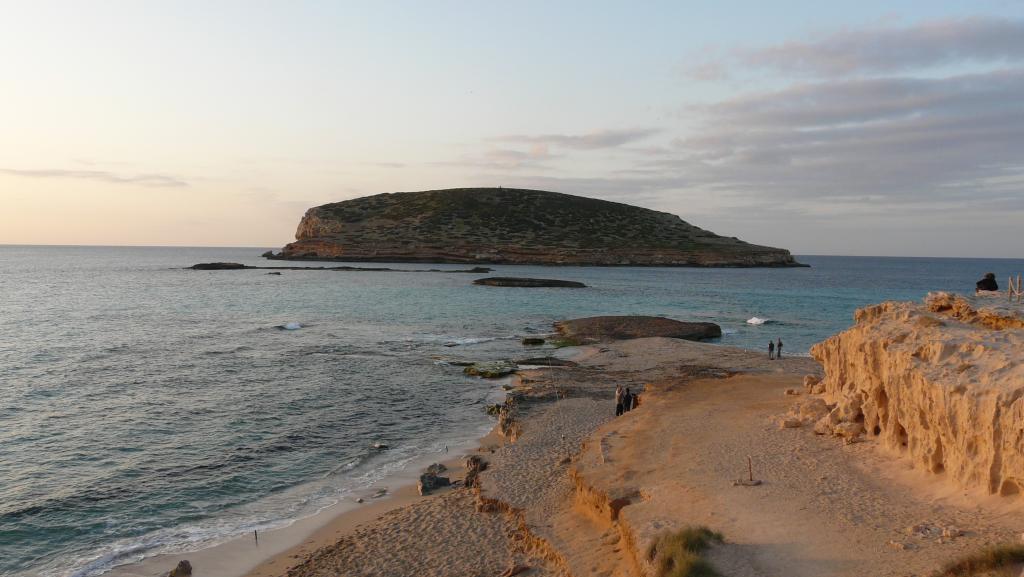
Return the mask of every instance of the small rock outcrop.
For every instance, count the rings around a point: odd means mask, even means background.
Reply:
[[[663,337],[697,341],[721,337],[721,329],[718,324],[706,322],[683,322],[661,317],[639,316],[600,316],[554,322],[555,329],[563,338],[580,343],[590,343],[606,341],[653,337]]]
[[[1024,341],[1024,325],[1018,312],[977,307],[970,299],[946,293],[932,293],[923,304],[888,302],[859,309],[855,315],[855,326],[812,347],[811,354],[824,367],[824,398],[836,407],[816,423],[814,431],[852,438],[863,435],[876,439],[883,446],[905,455],[921,468],[945,476],[964,487],[980,487],[993,494],[1012,495],[1024,491]]]
[[[417,490],[420,495],[426,495],[435,490],[442,487],[447,487],[451,485],[450,478],[441,476],[429,468],[428,470],[420,476],[417,485]]]
[[[474,280],[473,284],[478,285],[498,287],[535,288],[553,287],[556,288],[586,288],[585,284],[580,282],[552,279],[526,278],[516,277],[488,277]]]
[[[545,344],[545,339],[540,337],[524,337],[521,342],[525,346],[537,346]]]
[[[192,566],[188,560],[181,560],[175,568],[168,573],[168,577],[190,577],[192,574]]]
[[[479,482],[479,473],[487,469],[487,462],[481,457],[477,455],[470,455],[465,462],[466,474],[464,483],[466,487],[471,488],[478,486]]]
[[[475,363],[464,368],[463,373],[470,376],[477,376],[487,378],[499,378],[515,372],[518,368],[516,364],[510,361],[491,361],[489,362],[483,362]]]

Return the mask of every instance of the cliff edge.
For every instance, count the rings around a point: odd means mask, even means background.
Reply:
[[[720,236],[684,222],[679,216],[624,204],[552,192],[501,188],[475,188],[381,194],[310,208],[297,226],[296,240],[268,258],[361,261],[526,264],[742,267],[801,266],[787,250],[750,244],[734,238]]]
[[[810,354],[823,365],[826,400],[835,404],[830,424],[850,423],[885,447],[907,455],[917,467],[946,476],[960,486],[981,488],[991,494],[1010,495],[1024,491],[1024,319],[1018,311],[977,304],[986,301],[944,293],[931,293],[922,304],[890,302],[858,309],[853,327],[814,346]]]

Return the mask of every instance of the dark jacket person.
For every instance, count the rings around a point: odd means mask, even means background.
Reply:
[[[997,291],[999,290],[994,273],[986,273],[984,277],[976,283],[976,291]]]

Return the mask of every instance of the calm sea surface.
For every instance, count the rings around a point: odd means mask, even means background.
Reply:
[[[229,261],[275,266],[257,257],[264,249],[0,247],[0,576],[91,576],[150,555],[200,548],[258,528],[279,526],[323,508],[407,465],[418,456],[477,437],[489,424],[482,407],[498,393],[495,383],[467,378],[435,357],[491,359],[524,356],[520,336],[547,332],[553,320],[602,314],[643,314],[717,322],[724,328],[723,344],[760,349],[771,339],[782,337],[787,353],[804,355],[813,343],[848,326],[856,307],[888,299],[920,299],[930,290],[970,290],[983,272],[993,271],[1000,280],[1024,270],[1024,260],[799,257],[810,269],[724,269],[495,267],[495,274],[580,280],[591,289],[511,289],[471,286],[472,274],[286,271],[279,277],[259,270],[202,272],[181,269],[196,262]],[[389,443],[390,451],[373,451],[373,442]],[[745,322],[755,316],[769,320],[759,327]],[[300,322],[299,331],[276,328]],[[432,268],[418,265],[391,265],[396,268]]]

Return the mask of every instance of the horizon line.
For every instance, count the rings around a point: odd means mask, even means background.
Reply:
[[[122,245],[92,244],[36,244],[14,243],[0,243],[0,248],[136,248],[201,249],[235,249],[274,250],[279,247],[274,246],[240,245],[153,245],[141,244],[137,245],[129,244]],[[915,259],[949,259],[972,260],[1024,260],[1020,257],[957,256],[903,255],[838,254],[826,254],[796,253],[790,252],[795,257],[836,257],[859,258],[892,258]],[[504,266],[544,266],[542,265],[500,265]]]

